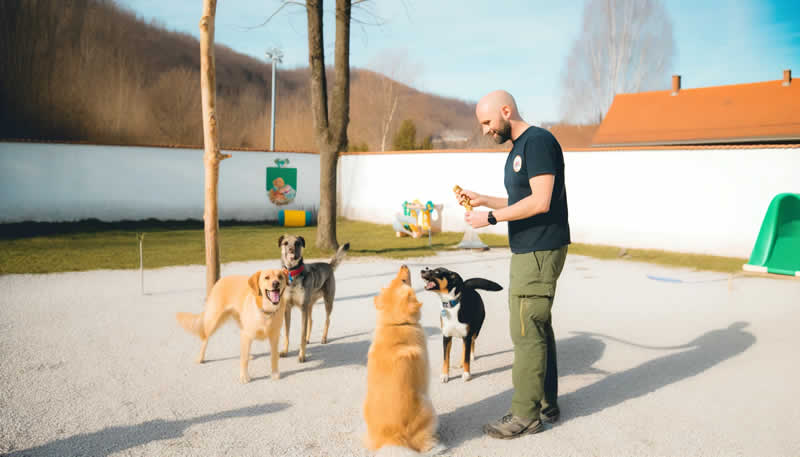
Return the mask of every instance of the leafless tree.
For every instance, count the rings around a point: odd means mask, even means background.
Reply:
[[[337,199],[337,172],[339,152],[347,150],[347,129],[349,122],[350,71],[349,63],[350,27],[352,0],[336,0],[335,16],[336,20],[334,60],[334,74],[335,78],[329,111],[324,53],[322,6],[323,0],[306,0],[308,27],[309,59],[310,72],[311,106],[315,137],[320,153],[320,205],[318,215],[316,245],[319,249],[330,250],[339,248],[336,233]]]
[[[204,140],[205,186],[204,221],[206,264],[206,275],[207,297],[220,275],[219,249],[217,236],[219,228],[218,220],[217,193],[219,173],[219,163],[231,155],[220,153],[216,108],[216,78],[214,54],[214,26],[216,6],[216,0],[203,0],[203,15],[200,22],[201,80],[202,107]]]
[[[393,122],[403,95],[402,84],[410,86],[418,75],[420,71],[411,62],[407,50],[386,50],[372,60],[368,67],[376,72],[375,78],[370,78],[369,91],[371,95],[373,118],[381,120],[377,125],[379,129],[380,145],[380,150],[385,151]]]
[[[562,91],[560,108],[563,121],[576,124],[597,123],[605,116],[616,94],[665,89],[669,86],[668,72],[671,68],[675,50],[671,22],[660,0],[587,0],[583,13],[582,31],[572,47],[561,76]]]

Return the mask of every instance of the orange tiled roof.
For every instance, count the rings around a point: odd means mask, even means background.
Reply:
[[[784,85],[783,80],[692,89],[680,89],[675,96],[672,90],[617,95],[592,141],[593,146],[626,146],[661,145],[763,142],[800,142],[800,81],[790,81],[789,85]]]

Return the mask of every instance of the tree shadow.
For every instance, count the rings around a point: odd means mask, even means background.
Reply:
[[[664,350],[686,349],[687,350],[654,359],[625,371],[611,374],[596,382],[565,395],[559,397],[562,422],[596,413],[624,402],[647,394],[669,385],[699,374],[726,360],[744,352],[755,343],[756,337],[743,329],[749,324],[744,322],[735,322],[726,328],[709,331],[684,345],[672,347],[655,347],[624,342],[637,347]],[[440,439],[450,448],[482,435],[482,426],[506,413],[510,406],[513,389],[508,389],[485,399],[439,416],[440,424]],[[573,337],[557,343],[560,375],[605,373],[591,366],[602,357],[605,345],[602,339],[622,340],[598,334],[580,333]],[[508,370],[512,366],[505,366],[486,373]]]
[[[180,438],[186,429],[194,425],[204,423],[234,418],[253,417],[264,415],[280,411],[290,407],[288,403],[279,402],[258,405],[186,419],[170,421],[170,420],[157,419],[133,425],[107,427],[96,432],[80,434],[57,440],[29,449],[16,451],[6,455],[10,457],[35,456],[47,456],[54,455],[59,456],[76,455],[105,456],[143,445],[155,441]]]

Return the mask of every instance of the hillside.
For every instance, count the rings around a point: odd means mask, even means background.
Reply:
[[[144,21],[110,0],[75,0],[68,2],[22,0],[0,2],[0,138],[75,141],[121,144],[188,145],[198,146],[202,143],[199,42],[194,38]],[[405,118],[415,122],[419,141],[428,136],[451,138],[466,137],[464,141],[433,143],[438,147],[461,147],[482,145],[471,103],[423,93],[368,70],[351,69],[351,121],[348,133],[350,145],[379,151],[382,137],[382,120],[392,103],[387,94],[397,94],[397,105],[385,143],[390,150],[393,133]],[[219,120],[222,147],[266,148],[269,144],[270,65],[220,45],[216,46]],[[307,68],[280,69],[277,78],[276,150],[316,150],[312,135]]]

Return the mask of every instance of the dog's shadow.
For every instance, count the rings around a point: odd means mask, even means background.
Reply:
[[[737,321],[726,328],[712,330],[681,346],[666,348],[656,348],[622,341],[630,346],[653,350],[684,350],[652,359],[628,370],[609,374],[596,382],[559,397],[562,422],[593,414],[699,374],[728,359],[742,353],[755,343],[756,337],[743,329],[749,324]],[[514,389],[509,389],[472,404],[464,406],[439,416],[441,441],[451,448],[482,435],[483,425],[500,417],[508,411]],[[591,366],[601,359],[605,348],[605,340],[623,341],[604,335],[582,333],[557,342],[557,353],[560,375],[605,373]],[[493,371],[502,371],[512,368],[508,366]]]
[[[368,351],[371,344],[371,338],[347,342],[336,342],[343,339],[362,338],[374,332],[361,332],[359,333],[329,339],[327,344],[308,344],[306,353],[307,359],[299,368],[281,371],[281,377],[286,377],[308,371],[325,369],[351,365],[366,367]],[[427,337],[432,337],[441,333],[439,327],[422,327]],[[285,358],[297,357],[299,350],[289,351]],[[265,358],[268,353],[258,355]],[[269,377],[264,375],[263,380]],[[253,378],[257,380],[263,378]]]

